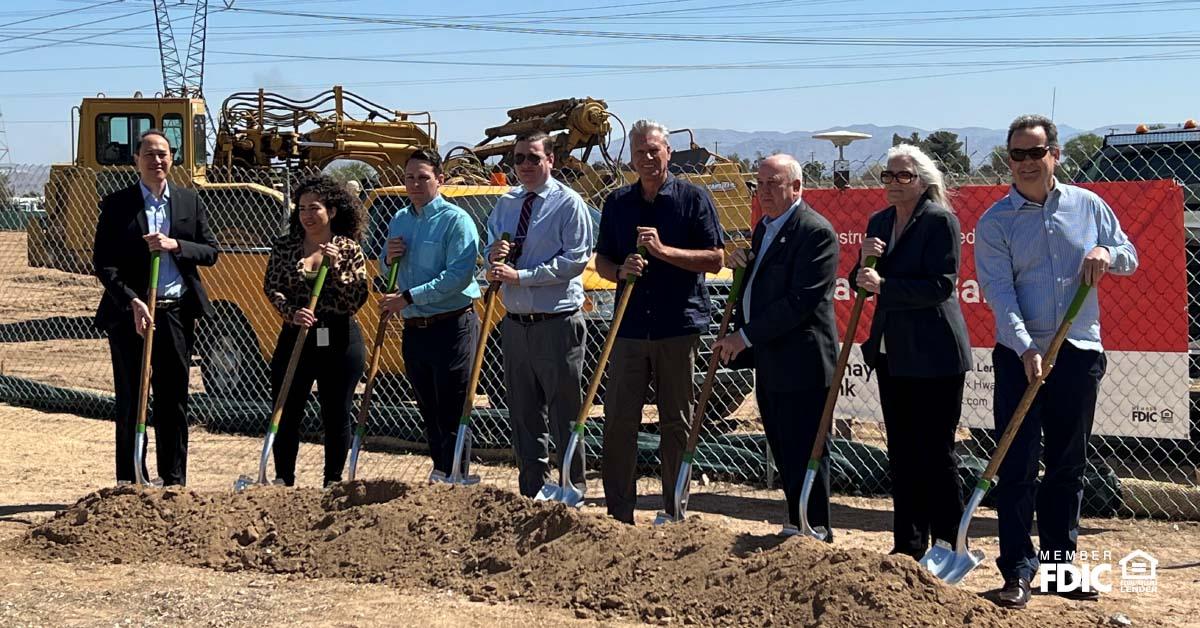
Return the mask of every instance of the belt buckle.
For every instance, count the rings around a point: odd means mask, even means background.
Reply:
[[[405,326],[411,326],[414,328],[424,328],[428,327],[428,317],[420,317],[405,321]]]

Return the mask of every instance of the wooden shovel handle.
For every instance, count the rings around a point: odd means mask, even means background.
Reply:
[[[139,435],[145,432],[145,425],[147,421],[149,389],[150,385],[155,313],[161,260],[161,251],[152,251],[151,257],[147,304],[150,320],[143,336],[143,349],[140,372],[139,395],[137,422],[135,430]],[[136,461],[137,465],[141,465],[141,461]]]
[[[498,295],[501,282],[493,281],[489,285],[484,295],[484,308],[480,331],[480,335],[474,355],[468,381],[467,392],[461,417],[460,424],[468,424],[474,407],[475,396],[480,378],[484,359],[487,341],[493,326],[492,320],[495,312],[495,305]],[[508,242],[511,236],[506,232],[501,235],[501,241]],[[501,262],[507,261],[502,258]]]
[[[719,362],[714,354],[709,359],[708,370],[699,396],[693,411],[692,422],[685,450],[685,456],[693,453],[697,445],[703,421],[711,395],[716,372],[719,367]],[[726,303],[720,324],[716,340],[720,340],[726,336],[731,319],[734,307],[739,297],[746,271],[746,267],[739,267],[734,270],[733,282]]]
[[[296,338],[279,392],[276,399],[268,429],[270,433],[277,433],[283,410],[306,340],[309,331],[309,327],[301,327]],[[309,310],[315,311],[320,293],[327,276],[329,265],[329,258],[325,257],[322,262],[307,306]]]
[[[381,312],[368,365],[363,393],[360,401],[359,410],[355,423],[357,428],[361,429],[366,423],[374,388],[380,365],[382,349],[385,340],[388,323],[388,317]],[[390,267],[385,293],[394,293],[397,279],[399,264],[394,262]]]
[[[981,478],[980,483],[990,483],[998,471],[1000,465],[1015,437],[1042,384],[1048,376],[1055,362],[1059,351],[1091,287],[1081,281],[1063,320],[1060,324],[1045,356],[1041,375],[1029,383],[1001,438],[993,455]]]

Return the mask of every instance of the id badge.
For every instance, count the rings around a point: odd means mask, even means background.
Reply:
[[[324,327],[318,327],[316,330],[316,343],[318,347],[325,347],[329,346],[330,342],[329,329]]]

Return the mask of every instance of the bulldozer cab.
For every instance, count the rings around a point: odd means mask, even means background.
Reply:
[[[206,139],[207,119],[203,100],[187,98],[119,98],[98,97],[84,99],[79,109],[79,121],[77,151],[74,158],[75,165],[93,169],[134,166],[133,158],[139,135],[152,128],[160,129],[166,136],[173,150],[174,170],[190,178],[202,176],[207,157]]]

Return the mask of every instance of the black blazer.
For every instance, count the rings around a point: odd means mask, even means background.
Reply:
[[[93,267],[105,290],[97,310],[94,325],[109,332],[124,321],[131,321],[130,304],[135,297],[147,301],[149,276],[150,253],[142,237],[147,233],[148,225],[140,184],[136,184],[106,196],[101,202],[93,254]],[[218,256],[217,243],[209,227],[205,208],[194,191],[170,184],[170,236],[179,242],[179,249],[172,254],[182,277],[185,289],[182,306],[185,312],[195,317],[213,313],[196,267],[215,265]]]
[[[896,207],[887,207],[869,218],[866,235],[887,241],[884,255],[877,260],[876,269],[884,280],[877,301],[868,340],[861,346],[865,361],[873,368],[877,363],[881,338],[886,337],[886,353],[889,372],[894,375],[917,377],[940,377],[963,373],[971,369],[972,359],[968,333],[957,296],[957,277],[960,259],[960,223],[949,209],[923,198],[914,212],[909,225],[896,243],[891,242],[896,218]],[[859,267],[857,263],[850,277],[850,284],[857,288],[856,278]]]
[[[736,311],[736,327],[745,333],[752,344],[732,366],[739,367],[754,365],[758,386],[767,391],[792,392],[830,386],[836,358],[837,344],[833,300],[839,253],[837,234],[827,220],[802,201],[764,254],[760,253],[766,228],[761,222],[753,232],[752,243],[753,259],[747,269],[747,279],[753,272],[751,318],[748,324],[744,315],[745,293],[741,295]]]

